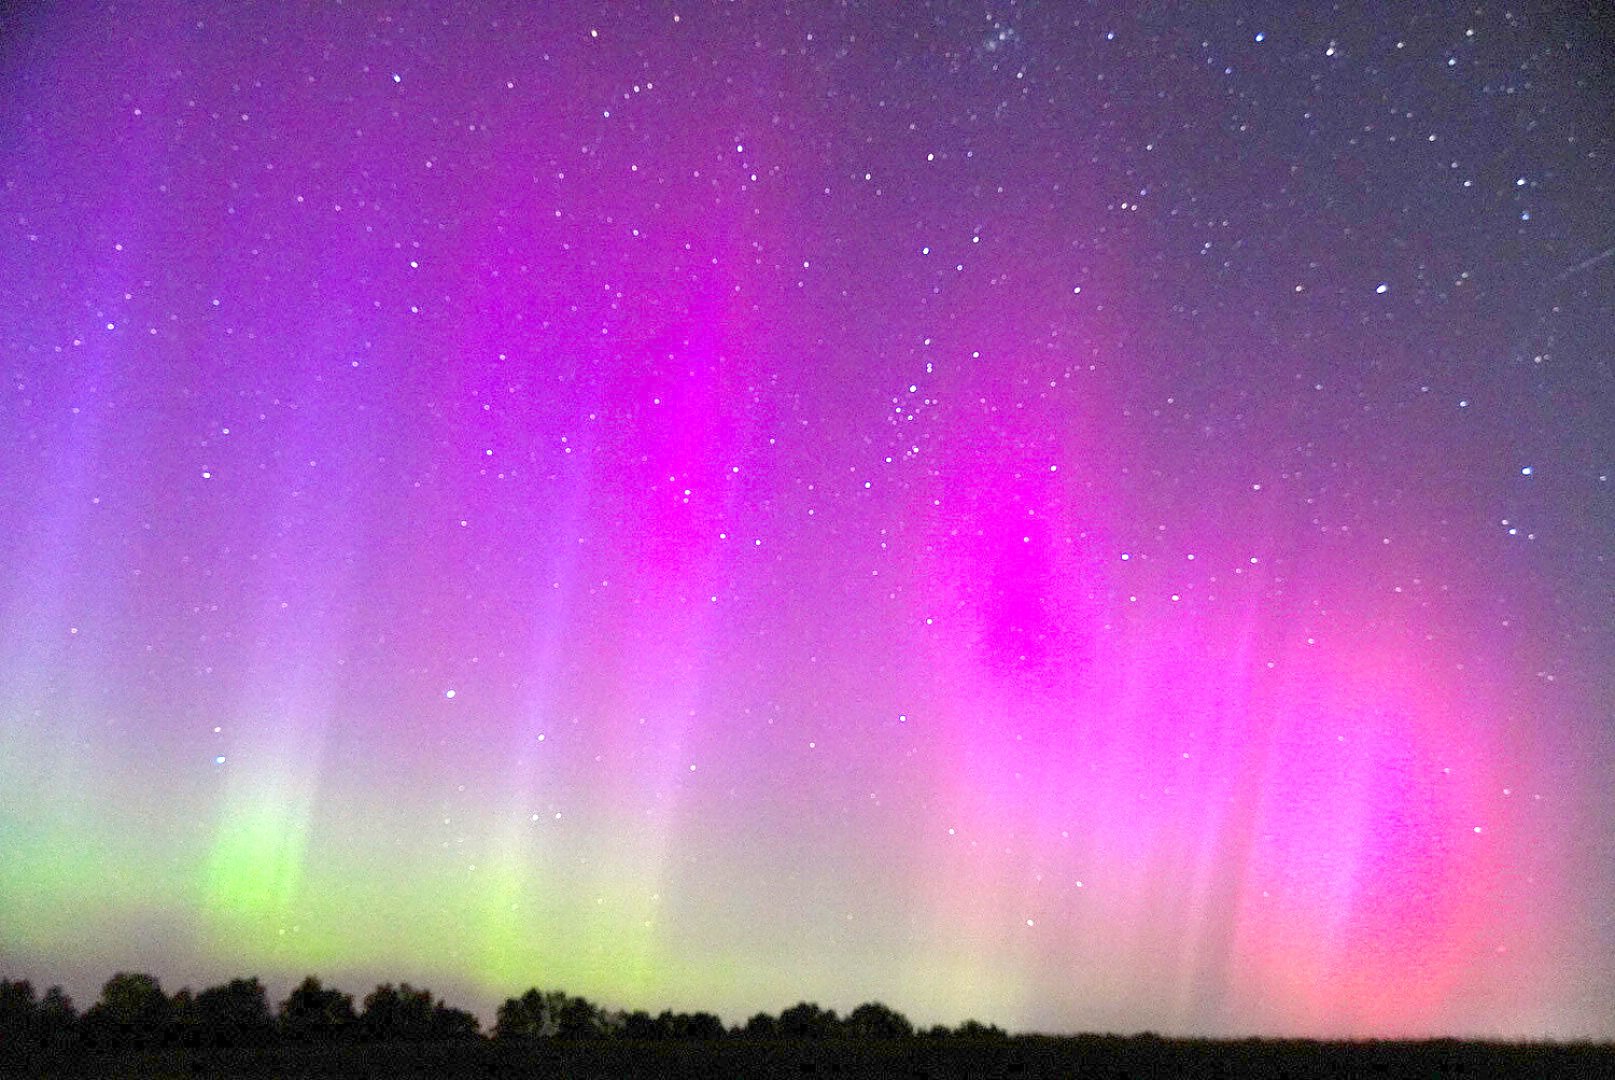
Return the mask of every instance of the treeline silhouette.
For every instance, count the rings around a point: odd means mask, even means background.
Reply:
[[[99,1000],[81,1014],[58,985],[39,995],[28,980],[0,980],[0,1058],[36,1050],[202,1048],[236,1048],[347,1043],[411,1043],[471,1040],[582,1040],[695,1041],[762,1039],[822,1040],[827,1039],[887,1040],[913,1038],[1008,1039],[1002,1028],[970,1020],[954,1029],[939,1025],[918,1031],[903,1014],[877,1001],[860,1005],[842,1018],[833,1010],[803,1001],[775,1015],[760,1012],[730,1029],[715,1014],[611,1010],[576,995],[533,988],[500,1004],[492,1031],[484,1035],[477,1017],[407,983],[377,985],[356,1008],[352,995],[326,986],[311,974],[274,1008],[258,978],[240,978],[193,993],[188,987],[167,995],[156,977],[141,973],[117,973],[104,984]]]
[[[1504,1043],[1454,1039],[1336,1042],[1295,1039],[1172,1039],[1154,1035],[1017,1035],[977,1022],[917,1029],[899,1012],[873,1001],[843,1016],[807,1001],[727,1028],[715,1014],[608,1010],[581,997],[534,988],[501,1003],[491,1032],[483,1033],[475,1016],[407,983],[379,985],[360,1002],[310,975],[274,1008],[257,978],[237,979],[197,992],[166,993],[150,974],[120,973],[106,981],[98,1001],[81,1014],[58,986],[40,995],[28,981],[0,980],[0,1077],[96,1080],[203,1075],[347,1080],[353,1076],[445,1079],[564,1075],[569,1080],[802,1080],[806,1077],[1048,1080],[1076,1076],[1115,1078],[1163,1076],[1408,1080],[1450,1076],[1580,1080],[1615,1075],[1615,1043]]]

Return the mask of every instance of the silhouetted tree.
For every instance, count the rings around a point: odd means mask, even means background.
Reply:
[[[940,1024],[936,1024],[925,1030],[924,1035],[929,1038],[947,1038],[951,1036],[952,1032],[946,1025]]]
[[[202,1022],[195,998],[189,988],[182,988],[169,998],[169,1013],[164,1041],[169,1044],[192,1048],[199,1047],[203,1041]]]
[[[651,1017],[649,1013],[643,1010],[637,1010],[624,1016],[621,1031],[622,1038],[637,1040],[650,1040],[665,1037],[656,1020]]]
[[[47,1048],[65,1046],[71,1038],[77,1026],[79,1018],[71,998],[58,986],[51,986],[39,1003],[38,1014],[38,1044]]]
[[[857,1007],[849,1014],[844,1023],[846,1032],[853,1037],[868,1039],[886,1039],[905,1038],[913,1035],[913,1027],[909,1020],[900,1013],[878,1002],[870,1002]]]
[[[40,1009],[33,986],[29,980],[0,980],[0,1057],[15,1056],[39,1046]]]
[[[826,1010],[813,1003],[802,1002],[783,1011],[778,1018],[778,1034],[790,1038],[822,1038],[835,1034],[837,1027],[837,1016],[834,1010]]]
[[[265,990],[257,978],[245,979],[235,979],[226,984],[205,989],[196,996],[195,1005],[203,1044],[226,1047],[260,1046],[270,1042],[276,1031]]]
[[[358,1025],[362,1038],[374,1041],[418,1041],[432,1038],[433,999],[429,990],[412,988],[407,982],[395,987],[391,984],[381,984],[365,998]]]
[[[494,1038],[558,1038],[568,1040],[600,1039],[612,1033],[613,1026],[606,1014],[585,998],[571,996],[562,991],[542,992],[532,987],[519,998],[509,998],[497,1009]],[[654,1021],[645,1027],[648,1015],[636,1020],[631,1013],[624,1021],[625,1027],[631,1021],[637,1033],[628,1037],[653,1038]]]
[[[531,1038],[552,1037],[557,1031],[559,1014],[567,1000],[567,994],[559,991],[542,992],[531,987],[519,998],[508,998],[497,1011],[494,1033],[495,1038]]]
[[[431,1018],[431,1038],[439,1040],[473,1039],[480,1036],[480,1022],[471,1012],[448,1006],[445,1002],[439,1001],[433,1007]]]
[[[318,978],[310,974],[279,1007],[279,1027],[285,1037],[302,1042],[324,1042],[343,1037],[353,1030],[356,1020],[352,996],[335,989],[325,989]]]
[[[104,984],[100,1000],[86,1012],[81,1025],[86,1041],[93,1046],[124,1046],[143,1047],[156,1045],[162,1040],[169,1016],[169,1003],[156,978],[148,974],[117,973]]]
[[[1007,1033],[995,1025],[986,1025],[974,1019],[968,1019],[956,1028],[955,1035],[960,1038],[979,1039],[1002,1039],[1007,1037]]]
[[[711,1040],[723,1038],[726,1033],[720,1017],[707,1012],[698,1012],[691,1014],[680,1014],[676,1037],[697,1040]]]
[[[573,1040],[598,1038],[605,1034],[606,1028],[599,1010],[584,997],[566,997],[556,1014],[556,1027],[555,1034],[557,1038]]]
[[[643,1013],[636,1014],[640,1019],[631,1016],[636,1034],[628,1035],[625,1028],[624,1036],[638,1038],[692,1040],[706,1040],[722,1038],[726,1035],[721,1019],[707,1012],[687,1013],[675,1013],[670,1010],[665,1010],[653,1020]]]
[[[741,1032],[747,1038],[771,1038],[778,1035],[778,1022],[771,1014],[759,1012],[748,1019]]]

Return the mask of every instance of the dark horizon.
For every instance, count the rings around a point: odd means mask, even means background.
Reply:
[[[899,1008],[871,999],[844,1010],[802,998],[773,1012],[761,1009],[743,1019],[727,1021],[715,1013],[643,1006],[627,1008],[568,994],[563,988],[533,986],[504,998],[494,1013],[485,1018],[427,986],[405,979],[381,981],[359,994],[310,972],[279,993],[260,977],[239,975],[208,985],[165,986],[161,977],[148,972],[118,971],[107,978],[95,998],[79,999],[60,985],[0,974],[0,1064],[6,1049],[17,1051],[18,995],[24,991],[37,1008],[65,1000],[70,1032],[52,1046],[96,1049],[276,1045],[289,1041],[411,1041],[471,1038],[501,1039],[748,1039],[935,1038],[1092,1040],[1162,1040],[1180,1043],[1458,1043],[1520,1047],[1585,1046],[1615,1049],[1615,1040],[1486,1037],[1449,1034],[1393,1038],[1339,1039],[1300,1035],[1225,1034],[1205,1035],[1154,1031],[1016,1031],[973,1016],[952,1024],[914,1022]],[[176,1009],[248,989],[254,991],[262,1014],[252,1015],[253,992],[247,995],[247,1016],[242,1015],[238,993],[235,1013],[182,1017]],[[347,1018],[312,1035],[292,1026],[311,1000],[323,1006],[342,1005]],[[376,1016],[383,1007],[397,1010],[399,996],[425,1001],[417,1029],[387,1029]],[[112,990],[144,983],[154,998],[136,1008]],[[125,1012],[147,1010],[148,1031],[133,1031]],[[565,1012],[568,1004],[579,1008],[569,1032]],[[174,1031],[192,1027],[188,1041]]]
[[[930,1023],[979,1016],[1013,1029],[1615,1039],[1615,225],[1615,35],[1585,3],[1489,7],[956,0],[738,5],[709,0],[388,0],[349,6],[65,1],[0,8],[0,957],[92,982],[114,961],[139,972],[411,975],[490,1011],[534,973],[589,998],[743,1014],[797,995],[847,1008],[873,997]]]

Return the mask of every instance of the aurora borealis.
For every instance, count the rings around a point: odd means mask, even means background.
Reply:
[[[559,986],[616,1007],[711,1009],[731,1022],[804,999],[841,1009],[876,998],[925,1023],[976,1017],[1017,1029],[1232,1034],[1615,1037],[1615,258],[1611,33],[1576,5],[1292,15],[1288,5],[871,4],[58,4],[2,16],[0,239],[0,975],[63,983],[84,1004],[113,970],[151,970],[171,989],[257,973],[279,994],[310,970],[346,988],[405,978],[482,1012],[527,986]]]

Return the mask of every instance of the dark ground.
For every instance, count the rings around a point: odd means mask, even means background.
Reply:
[[[995,1041],[913,1039],[881,1042],[839,1039],[816,1042],[733,1039],[712,1043],[641,1042],[545,1043],[534,1046],[484,1042],[239,1050],[48,1054],[0,1065],[0,1076],[116,1080],[210,1077],[366,1078],[423,1077],[559,1078],[593,1080],[604,1078],[758,1078],[945,1080],[949,1078],[1093,1078],[1097,1080],[1163,1080],[1167,1078],[1422,1078],[1615,1078],[1615,1045],[1524,1045],[1442,1041],[1418,1043],[1204,1042],[1143,1037],[1020,1038]]]

